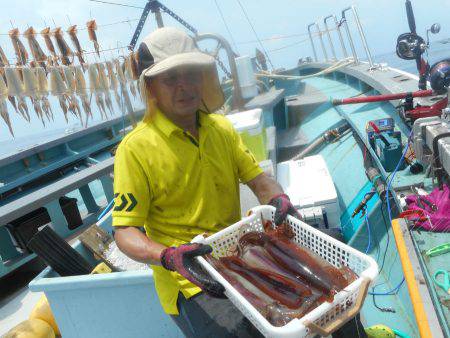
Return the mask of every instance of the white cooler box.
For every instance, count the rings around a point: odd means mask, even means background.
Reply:
[[[335,187],[325,162],[322,156],[318,155],[305,158],[297,161],[288,161],[277,164],[277,180],[287,195],[289,196],[292,203],[300,212],[303,217],[305,222],[314,226],[328,228],[340,228],[340,210]]]

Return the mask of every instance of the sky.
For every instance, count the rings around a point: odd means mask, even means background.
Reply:
[[[161,0],[161,2],[192,25],[201,33],[218,33],[227,39],[239,55],[254,55],[255,47],[262,49],[241,7],[245,9],[247,15],[275,68],[289,68],[295,66],[300,57],[313,56],[307,33],[307,24],[318,21],[323,29],[322,17],[333,14],[340,18],[342,9],[350,5],[355,5],[364,29],[371,53],[375,55],[394,52],[396,37],[401,33],[409,31],[406,16],[404,0],[355,0],[351,3],[347,0],[318,0],[306,2],[299,0],[192,0]],[[12,2],[2,0],[0,4],[0,45],[5,51],[8,57],[13,58],[14,54],[7,32],[14,26],[23,31],[32,25],[38,31],[47,26],[60,26],[65,30],[69,25],[78,24],[81,46],[87,51],[93,51],[93,45],[88,39],[84,24],[91,19],[96,19],[99,26],[97,33],[99,43],[102,49],[128,46],[142,11],[141,9],[102,4],[84,0],[63,1],[59,0],[16,0]],[[447,19],[450,11],[450,0],[412,0],[415,13],[418,33],[425,36],[425,31],[435,22],[439,22],[442,28],[440,33],[431,37],[431,41],[450,37],[450,26]],[[352,14],[348,12],[347,17],[359,55],[364,56],[362,45],[356,30]],[[154,17],[150,15],[144,28],[141,38],[156,28]],[[102,53],[101,60],[108,59],[127,52],[125,48]],[[131,6],[144,7],[146,0],[120,1]],[[167,15],[163,14],[164,25],[181,26]],[[0,120],[0,141],[7,139],[7,130]],[[335,49],[339,48],[336,32],[332,32]],[[92,54],[88,54],[88,61],[93,62],[99,60]],[[228,30],[225,25],[217,6],[221,8]],[[20,131],[26,134],[28,128],[24,127]],[[324,42],[328,47],[328,42],[324,36]],[[40,44],[45,48],[43,41],[39,40]],[[121,0],[109,0],[114,3]],[[319,48],[317,39],[315,48]],[[323,57],[319,51],[319,59]]]

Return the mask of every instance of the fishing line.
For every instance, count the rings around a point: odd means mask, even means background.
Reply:
[[[272,68],[273,71],[274,69],[274,67],[267,52],[262,43],[254,27],[245,10],[245,9],[240,1],[241,0],[236,0],[241,8],[241,9],[249,24],[255,35],[255,36],[264,52],[266,55],[267,59],[269,62]]]
[[[233,36],[226,21],[222,11],[218,4],[217,0],[214,0],[216,6],[218,10],[224,24],[230,36],[232,42],[235,48],[236,52],[238,52],[238,48],[237,47]]]
[[[386,192],[386,200],[387,208],[390,224],[392,224],[392,215],[390,206],[389,195],[390,188],[393,180],[395,176],[398,171],[401,164],[402,164],[408,150],[409,149],[410,139],[413,133],[412,129],[408,137],[408,141],[400,159],[391,175],[390,180],[388,175],[387,182],[388,182]],[[381,285],[385,283],[383,283],[376,285],[372,288],[372,292],[368,292],[372,297],[373,303],[376,308],[383,312],[395,312],[395,310],[391,308],[383,308],[379,307],[376,303],[375,296],[385,296],[396,295],[399,291],[405,280],[404,276],[399,284],[394,288],[388,291],[380,293],[375,291],[376,287]],[[388,244],[386,246],[385,254],[383,260],[382,269],[384,266],[384,261],[387,250]],[[384,219],[384,212],[383,217]]]

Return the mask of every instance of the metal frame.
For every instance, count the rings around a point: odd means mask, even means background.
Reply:
[[[362,42],[371,70],[375,68],[370,50],[355,6],[350,6],[343,9],[341,13],[341,21],[337,20],[336,16],[331,14],[323,18],[323,22],[325,29],[321,31],[318,22],[312,23],[307,26],[310,41],[314,55],[315,61],[318,62],[317,54],[313,39],[313,35],[311,29],[312,25],[316,27],[323,53],[326,62],[330,61],[322,36],[326,31],[330,47],[332,56],[331,60],[338,60],[332,38],[330,33],[330,29],[327,22],[330,19],[334,19],[335,27],[338,33],[340,43],[344,57],[347,58],[348,56],[347,50],[344,41],[341,30],[341,26],[344,26],[352,54],[355,65],[359,63],[359,60],[354,43],[347,20],[346,12],[351,10],[352,11],[356,26]]]
[[[327,20],[334,17],[332,16],[334,15],[329,15],[323,19],[323,21],[330,45],[332,54],[335,60],[337,60],[337,58],[335,50],[331,37],[327,23]]]
[[[314,44],[311,31],[311,27],[315,25],[315,23],[312,23],[308,25],[308,32],[312,48],[314,56],[315,61],[318,62],[317,53]]]

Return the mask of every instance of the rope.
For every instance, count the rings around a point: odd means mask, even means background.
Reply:
[[[259,43],[266,57],[272,68],[273,70],[274,68],[273,63],[272,63],[270,58],[257,33],[254,27],[245,10],[245,9],[240,1],[241,0],[236,0],[241,8],[242,11],[247,20],[255,35],[255,36]]]
[[[306,75],[302,76],[288,75],[272,74],[268,72],[261,72],[256,74],[257,77],[265,77],[274,79],[293,80],[301,80],[318,76],[332,72],[344,67],[345,67],[353,63],[353,61],[349,59],[344,59],[337,62],[331,66],[325,69],[314,74]]]
[[[236,51],[237,53],[238,51],[238,47],[237,49],[236,43],[227,23],[224,16],[222,11],[218,4],[217,0],[214,0],[216,6],[218,10],[224,24],[230,36],[232,42]]]

